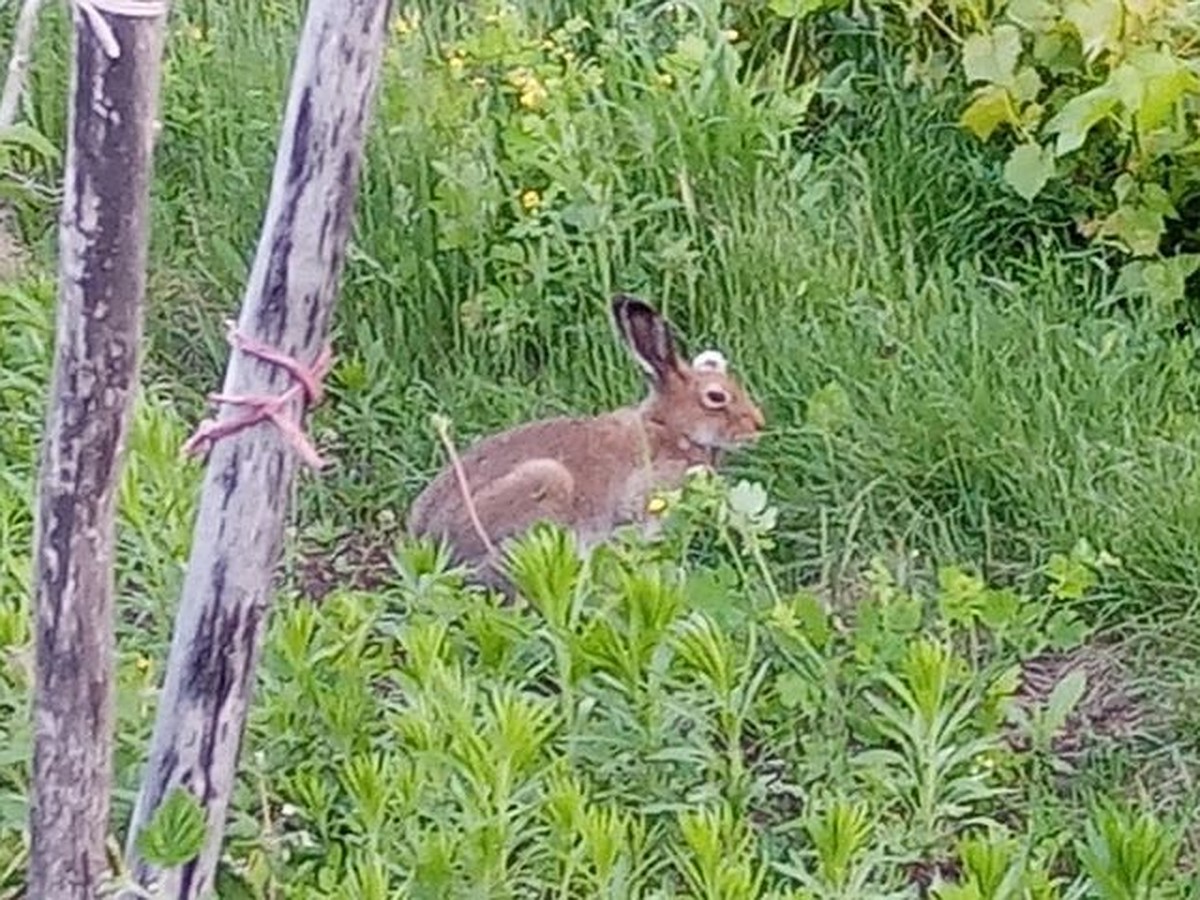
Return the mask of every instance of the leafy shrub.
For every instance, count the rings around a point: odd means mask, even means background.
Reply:
[[[1200,195],[1195,163],[1200,147],[1200,57],[1200,22],[1191,3],[1174,0],[1147,3],[1134,0],[1015,0],[997,4],[900,3],[909,21],[922,29],[919,53],[947,56],[948,49],[957,59],[972,93],[960,123],[982,140],[1000,140],[1009,147],[1003,178],[1021,196],[1031,201],[1052,183],[1061,181],[1082,235],[1135,260],[1126,264],[1117,290],[1126,295],[1169,307],[1184,299],[1185,280],[1200,268],[1198,236],[1191,224]]]
[[[1004,740],[1015,662],[1045,647],[1075,645],[1086,633],[1055,598],[1094,568],[1079,555],[1059,563],[1043,597],[993,589],[959,569],[947,569],[931,592],[909,590],[878,566],[854,609],[833,609],[812,593],[780,594],[768,564],[774,513],[760,487],[701,477],[657,504],[663,528],[650,544],[630,533],[581,560],[565,532],[543,525],[512,547],[509,567],[530,603],[509,608],[467,589],[439,549],[425,542],[398,544],[395,577],[381,592],[336,591],[321,605],[287,603],[273,620],[221,877],[226,891],[297,896],[348,890],[357,896],[581,896],[810,897],[896,896],[912,887],[915,871],[954,859],[962,875],[941,877],[938,897],[1062,896],[1100,876],[1096,865],[1116,866],[1129,878],[1160,887],[1176,883],[1170,847],[1145,860],[1141,830],[1176,826],[1144,812],[1140,824],[1095,819],[1106,838],[1086,837],[1077,859],[1060,828],[1022,827],[1027,802],[1042,781],[1029,757]],[[168,859],[197,845],[183,808],[142,841]],[[1130,844],[1122,861],[1095,863],[1100,839]]]
[[[814,37],[874,30],[907,55],[905,81],[925,86],[925,101],[933,106],[965,92],[959,124],[982,141],[1002,146],[1007,154],[1000,173],[1010,188],[1027,202],[1049,192],[1070,210],[1079,233],[1122,260],[1116,295],[1174,312],[1185,296],[1186,281],[1200,269],[1200,235],[1193,225],[1200,200],[1196,161],[1200,148],[1200,20],[1189,0],[1007,0],[964,4],[954,0],[886,0],[853,7],[841,2],[773,0],[742,13],[757,28],[755,57],[764,69],[776,62],[790,68],[797,44],[812,48],[799,67],[820,72],[825,93],[844,98],[842,71],[855,65],[853,45],[821,49]]]

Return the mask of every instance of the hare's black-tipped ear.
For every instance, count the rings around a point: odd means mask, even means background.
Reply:
[[[641,367],[655,386],[661,386],[671,374],[677,371],[678,365],[674,339],[669,325],[655,310],[642,300],[626,295],[617,295],[612,302],[612,313],[618,329]]]

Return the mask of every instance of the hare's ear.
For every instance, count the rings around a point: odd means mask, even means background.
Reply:
[[[678,373],[679,367],[674,338],[670,326],[655,310],[643,301],[626,295],[617,295],[612,302],[612,313],[617,326],[637,361],[655,386],[661,387],[673,373]]]

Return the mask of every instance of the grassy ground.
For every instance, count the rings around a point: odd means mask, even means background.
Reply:
[[[741,501],[715,500],[683,520],[697,547],[682,588],[610,586],[604,572],[586,574],[570,600],[551,591],[539,603],[544,619],[464,602],[442,577],[407,582],[385,570],[365,594],[336,590],[319,614],[288,592],[271,640],[232,852],[254,882],[327,896],[347,877],[356,897],[405,886],[426,896],[651,895],[650,884],[716,898],[758,895],[754,880],[823,897],[876,897],[971,868],[960,841],[973,825],[991,854],[1033,854],[1016,868],[1063,877],[1063,896],[1151,896],[1102,890],[1087,847],[1148,867],[1157,826],[1088,812],[1117,783],[1171,829],[1195,807],[1196,723],[1181,699],[1195,688],[1196,604],[1200,572],[1200,458],[1194,340],[1159,312],[1115,307],[1104,258],[1072,247],[1066,216],[1049,204],[1032,211],[1003,189],[993,162],[953,127],[954,101],[900,87],[899,67],[871,34],[826,33],[826,55],[852,63],[848,77],[814,96],[802,85],[745,75],[715,5],[684,16],[598,2],[577,13],[585,29],[545,2],[512,14],[448,12],[398,20],[370,151],[337,328],[338,369],[313,431],[335,465],[301,488],[289,566],[311,581],[348,583],[440,461],[428,416],[450,414],[462,439],[550,411],[593,411],[635,398],[641,387],[604,317],[610,291],[641,292],[666,310],[691,346],[720,345],[764,404],[771,433],[732,470],[767,487],[778,521],[762,533],[744,522],[727,544],[711,513]],[[236,309],[262,214],[297,21],[297,4],[190,1],[174,13],[156,174],[147,383],[122,498],[122,699],[118,813],[128,807],[187,545],[196,474],[175,452],[225,362],[220,322]],[[23,647],[30,493],[53,288],[35,273],[4,290],[3,399],[17,425],[2,432],[0,647]],[[1071,726],[1089,750],[1064,776],[1050,750],[1009,756],[988,706],[1009,664],[1052,673],[1038,696],[1051,694],[1065,651],[1093,659],[1067,609],[1109,633],[1086,696],[1147,693],[1159,701],[1136,714],[1097,706]],[[34,78],[34,122],[56,141],[62,136],[62,17],[49,13]],[[18,847],[23,769],[0,758],[0,850]],[[1024,614],[1006,614],[1007,595],[934,574],[952,563],[1022,592]],[[25,691],[13,667],[0,700],[19,749]],[[956,639],[964,669],[910,638],[918,608],[926,636]],[[521,732],[494,758],[467,737],[486,728]],[[804,585],[852,624],[825,636]],[[49,267],[52,234],[28,215],[27,238]],[[936,728],[917,694],[923,678],[935,688]],[[971,747],[943,768],[922,752]],[[555,603],[575,609],[576,630],[553,622]],[[1121,561],[1112,567],[1077,549],[1081,539]],[[642,602],[661,626],[635,636]],[[329,747],[330,765],[305,766],[317,747]],[[728,883],[714,870],[731,845]]]

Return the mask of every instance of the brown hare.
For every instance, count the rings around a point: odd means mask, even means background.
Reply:
[[[512,592],[498,570],[497,549],[541,520],[569,528],[582,548],[592,547],[622,525],[646,522],[646,506],[654,491],[681,486],[690,467],[716,467],[723,453],[755,440],[764,426],[764,416],[742,386],[726,370],[725,358],[717,351],[703,351],[690,364],[678,358],[671,326],[642,300],[621,295],[612,301],[612,314],[619,331],[648,378],[650,391],[642,403],[591,417],[559,417],[527,423],[482,439],[462,453],[459,472],[448,464],[412,503],[407,526],[408,534],[446,541],[456,562],[474,568],[476,582]]]

